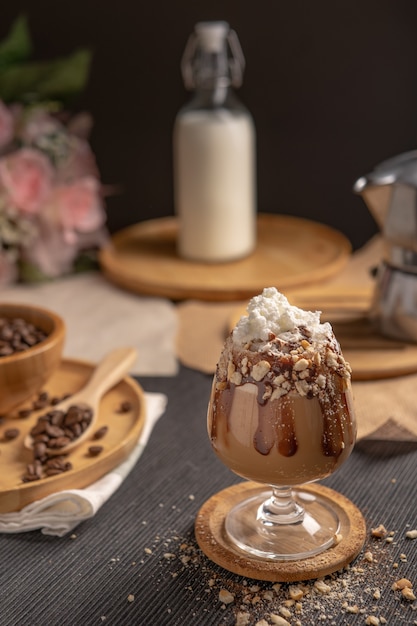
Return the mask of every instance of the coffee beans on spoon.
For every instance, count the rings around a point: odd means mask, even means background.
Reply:
[[[27,465],[26,473],[22,478],[23,483],[39,480],[44,477],[57,475],[72,469],[72,464],[68,461],[64,447],[82,435],[91,422],[93,415],[91,407],[76,405],[71,405],[67,411],[58,410],[53,406],[70,395],[66,394],[63,398],[50,398],[47,392],[41,392],[37,401],[33,403],[33,407],[25,411],[19,417],[28,417],[32,411],[49,404],[50,410],[38,418],[37,422],[30,432],[33,442],[33,461]],[[92,434],[92,440],[96,441],[103,438],[107,434],[108,426],[103,425]],[[104,447],[100,445],[94,444],[88,447],[88,456],[95,457],[101,454]],[[129,412],[132,407],[131,403],[125,401],[117,412]],[[62,454],[58,453],[62,447]],[[54,448],[54,455],[50,452]]]
[[[23,482],[29,482],[39,480],[44,476],[48,477],[58,475],[72,469],[72,464],[65,457],[65,450],[61,456],[50,456],[49,450],[53,449],[58,450],[80,436],[86,429],[92,420],[93,412],[90,407],[75,405],[71,405],[67,411],[52,409],[39,417],[37,422],[30,432],[33,439],[33,462],[27,465],[26,473],[22,478]]]
[[[76,439],[80,437],[90,424],[93,416],[93,412],[91,408],[87,406],[72,405],[66,412],[59,410],[53,409],[40,417],[35,425],[30,432],[36,447],[36,443],[43,443],[48,449],[58,449],[63,448]]]
[[[0,357],[9,356],[15,353],[21,352],[30,348],[46,339],[47,335],[44,331],[38,328],[31,323],[19,317],[12,318],[8,318],[0,316]]]

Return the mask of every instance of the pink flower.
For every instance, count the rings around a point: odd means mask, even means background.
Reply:
[[[98,184],[93,180],[85,179],[79,183],[66,186],[56,187],[52,193],[43,211],[38,217],[38,228],[36,237],[22,251],[22,259],[35,267],[47,277],[54,278],[68,274],[72,271],[74,262],[82,250],[104,246],[108,240],[107,231],[103,226],[105,219],[105,215],[99,199]]]
[[[70,273],[72,269],[73,263],[78,253],[78,247],[76,242],[69,242],[64,239],[62,230],[57,223],[51,220],[46,220],[41,218],[37,236],[30,244],[22,250],[22,256],[23,260],[37,268],[44,275],[49,278],[55,278]]]
[[[89,177],[99,178],[99,173],[95,157],[88,142],[87,141],[73,135],[68,142],[68,152],[66,158],[61,160],[57,165],[56,178],[59,183],[69,183],[77,179]]]
[[[3,102],[0,99],[0,150],[7,146],[11,142],[13,138],[14,132],[14,122],[13,115]]]
[[[0,160],[0,184],[8,193],[13,204],[24,213],[33,214],[39,213],[42,206],[50,192],[53,175],[53,169],[48,159],[41,153],[35,150],[28,148],[23,148],[5,157]]]
[[[73,241],[76,237],[76,232],[85,233],[94,231],[101,227],[105,221],[105,214],[100,195],[100,187],[98,181],[92,177],[86,177],[69,184],[56,186],[53,191],[51,199],[60,217],[60,221],[66,237],[67,241]]]

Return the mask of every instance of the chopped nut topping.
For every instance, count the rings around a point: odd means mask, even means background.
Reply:
[[[372,528],[371,531],[371,536],[377,538],[383,538],[388,534],[386,528],[381,524],[376,528]]]
[[[411,581],[405,578],[403,578],[393,583],[392,588],[394,590],[401,590],[405,588],[412,588],[413,585],[412,585]]]
[[[270,617],[272,624],[276,625],[277,626],[291,626],[291,625],[285,618],[273,613],[271,613],[269,617]]]
[[[330,586],[326,584],[323,580],[316,580],[314,584],[314,588],[322,594],[326,594],[330,592],[331,590]]]
[[[417,529],[413,529],[413,530],[408,531],[405,533],[405,537],[408,539],[416,539],[417,537]]]
[[[405,587],[401,592],[403,597],[407,600],[409,601],[413,601],[416,600],[416,597],[412,589],[408,587]]]
[[[309,362],[307,359],[303,358],[302,358],[295,362],[295,363],[293,368],[296,372],[304,370],[308,368],[309,366]]]
[[[234,602],[234,595],[227,590],[222,588],[219,592],[219,601],[225,604],[229,604]]]
[[[230,378],[230,380],[233,384],[238,385],[240,385],[242,382],[242,375],[240,372],[236,371],[235,371]]]
[[[300,587],[296,586],[290,586],[289,591],[289,596],[294,600],[299,600],[303,597],[304,593],[302,589]]]
[[[268,361],[263,360],[255,364],[252,369],[251,374],[254,380],[260,382],[258,381],[262,380],[269,371],[271,367]]]

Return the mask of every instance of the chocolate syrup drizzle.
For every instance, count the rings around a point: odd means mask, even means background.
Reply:
[[[255,449],[262,455],[268,455],[275,444],[280,455],[290,457],[296,454],[298,447],[294,417],[295,407],[290,398],[285,396],[278,400],[274,401],[275,417],[273,424],[273,433],[271,433],[271,417],[268,407],[269,400],[265,398],[265,385],[261,382],[247,380],[258,387],[257,401],[259,406],[259,417],[258,426],[253,439]],[[321,447],[324,456],[338,458],[345,448],[345,433],[349,439],[349,443],[353,444],[355,435],[345,392],[334,390],[332,394],[330,390],[319,399],[323,422]],[[230,428],[228,416],[229,417],[233,401],[236,385],[228,383],[226,388],[221,390],[215,389],[212,409],[213,413],[210,437],[215,442],[217,435],[217,420],[225,421],[227,432]]]
[[[276,445],[278,453],[286,458],[296,454],[298,447],[295,418],[296,405],[293,401],[295,390],[289,391],[279,398],[270,400],[274,387],[273,381],[276,376],[283,376],[285,380],[291,384],[299,376],[294,371],[293,351],[299,348],[299,339],[293,341],[270,335],[270,341],[281,354],[277,360],[275,350],[256,351],[256,344],[253,351],[247,350],[252,369],[259,361],[267,360],[271,369],[261,381],[255,380],[250,373],[243,372],[242,367],[237,368],[241,375],[239,386],[249,383],[257,386],[258,422],[253,439],[253,444],[258,453],[267,456]],[[328,368],[324,362],[311,360],[307,354],[309,361],[308,374],[301,380],[307,383],[306,396],[301,396],[308,400],[315,398],[319,402],[322,418],[321,448],[323,456],[333,458],[337,461],[347,445],[353,445],[356,433],[348,398],[343,366],[339,363],[340,370]],[[230,335],[227,349],[222,353],[216,372],[215,381],[221,381],[221,388],[214,387],[211,410],[211,438],[214,444],[221,423],[227,434],[230,430],[230,417],[236,385],[225,376],[230,362],[234,362],[231,345],[232,340]],[[314,393],[312,383],[317,380],[319,374],[326,375],[326,385]],[[300,325],[298,329],[299,334],[309,342],[310,334],[309,329]],[[274,415],[271,417],[271,401]]]

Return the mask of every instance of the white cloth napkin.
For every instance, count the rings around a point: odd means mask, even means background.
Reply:
[[[41,529],[42,534],[62,537],[71,531],[81,522],[94,516],[100,508],[118,488],[134,466],[144,449],[154,426],[166,408],[167,399],[164,394],[147,392],[145,396],[146,400],[146,421],[138,443],[128,458],[116,468],[91,485],[83,489],[67,490],[50,495],[36,502],[31,503],[18,512],[5,513],[0,515],[0,532],[7,533],[17,533]]]

